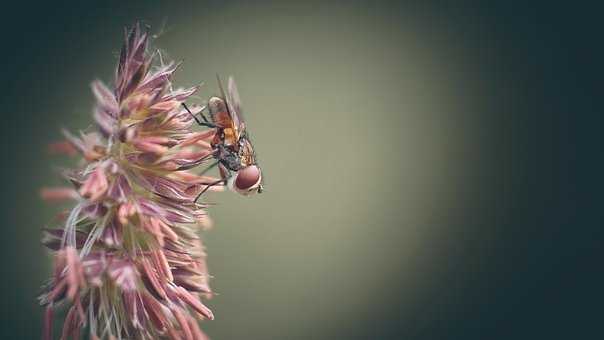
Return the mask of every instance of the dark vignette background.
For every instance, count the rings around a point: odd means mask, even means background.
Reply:
[[[602,338],[602,332],[602,176],[601,45],[599,10],[578,4],[518,5],[506,1],[467,5],[400,5],[393,2],[197,2],[188,5],[169,2],[105,2],[41,5],[23,1],[2,9],[1,171],[2,251],[0,338],[39,338],[41,311],[34,299],[49,270],[49,260],[38,243],[39,231],[57,208],[45,206],[37,197],[38,187],[55,183],[53,166],[62,164],[45,153],[45,144],[57,138],[62,125],[75,130],[87,127],[92,100],[87,83],[95,77],[110,81],[123,27],[141,18],[158,31],[165,19],[167,29],[156,42],[176,59],[186,59],[175,81],[184,86],[206,79],[204,96],[214,91],[213,73],[236,74],[267,178],[269,193],[247,201],[229,194],[212,196],[221,205],[212,212],[218,226],[206,235],[215,288],[222,294],[210,302],[218,320],[204,325],[214,339],[354,338],[365,339],[491,339]]]

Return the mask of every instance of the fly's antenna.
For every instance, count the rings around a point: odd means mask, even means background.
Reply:
[[[221,183],[225,183],[222,185],[226,185],[227,179],[222,179],[218,180],[209,184],[205,184],[205,188],[198,194],[194,201],[195,202],[197,202],[201,196],[211,188]]]

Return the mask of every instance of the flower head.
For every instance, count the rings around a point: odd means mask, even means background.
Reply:
[[[54,254],[55,270],[39,301],[45,308],[45,339],[51,338],[53,310],[65,304],[68,310],[63,326],[62,338],[77,338],[85,328],[92,338],[183,339],[205,339],[196,319],[214,319],[213,313],[200,300],[212,296],[202,242],[196,231],[211,224],[203,205],[194,202],[198,195],[217,178],[193,174],[189,169],[204,163],[212,154],[209,141],[214,137],[214,130],[192,132],[193,118],[180,104],[198,89],[174,89],[170,79],[179,64],[173,63],[153,65],[158,53],[148,53],[149,34],[136,25],[126,35],[120,56],[113,90],[96,80],[91,85],[97,102],[93,114],[99,133],[82,133],[78,136],[65,131],[66,141],[54,143],[50,150],[72,155],[77,151],[82,157],[82,167],[64,173],[74,188],[64,187],[43,189],[42,196],[50,200],[75,199],[75,207],[60,219],[62,226],[45,229],[43,242]],[[220,190],[221,186],[212,186],[212,190]]]

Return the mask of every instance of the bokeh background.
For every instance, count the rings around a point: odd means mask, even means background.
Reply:
[[[173,81],[182,87],[205,81],[199,100],[217,92],[214,73],[236,76],[249,126],[266,178],[267,193],[248,199],[232,193],[212,194],[215,228],[205,234],[214,289],[220,294],[209,302],[217,319],[203,324],[213,339],[503,339],[600,338],[602,334],[602,185],[602,144],[601,78],[596,74],[602,59],[598,10],[574,5],[523,6],[506,1],[454,6],[373,1],[270,1],[123,2],[105,1],[94,4],[32,4],[24,1],[2,11],[1,151],[2,207],[0,339],[38,339],[42,312],[34,299],[49,271],[49,258],[38,242],[40,231],[58,208],[46,205],[38,199],[39,186],[57,184],[57,167],[66,163],[47,154],[46,144],[59,138],[61,126],[75,130],[89,128],[93,99],[88,86],[94,77],[111,82],[124,27],[142,19],[159,35],[155,43],[172,58],[185,60]]]

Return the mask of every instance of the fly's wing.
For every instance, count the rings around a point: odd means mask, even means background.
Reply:
[[[241,118],[240,107],[240,102],[238,93],[233,78],[229,77],[227,92],[225,94],[224,88],[221,81],[220,77],[217,73],[217,78],[221,96],[225,101],[227,105],[227,110],[232,124],[232,128],[235,134],[235,139],[238,140],[243,132],[243,126]],[[233,99],[233,91],[234,91],[236,99]],[[234,104],[236,100],[236,104]]]
[[[210,111],[211,121],[221,128],[228,128],[233,129],[233,122],[230,114],[228,111],[228,107],[226,107],[226,96],[222,84],[220,77],[217,73],[216,76],[220,92],[219,97],[221,102],[223,102],[225,106],[225,110],[223,111],[220,106],[215,112]]]
[[[235,126],[239,134],[242,134],[245,129],[245,125],[241,109],[241,102],[237,87],[233,77],[232,76],[228,78],[227,98],[226,96],[227,105],[229,110]]]
[[[223,86],[222,85],[221,79],[219,75],[220,74],[216,74],[218,84],[221,96],[221,98],[225,99],[226,101],[226,97]]]

